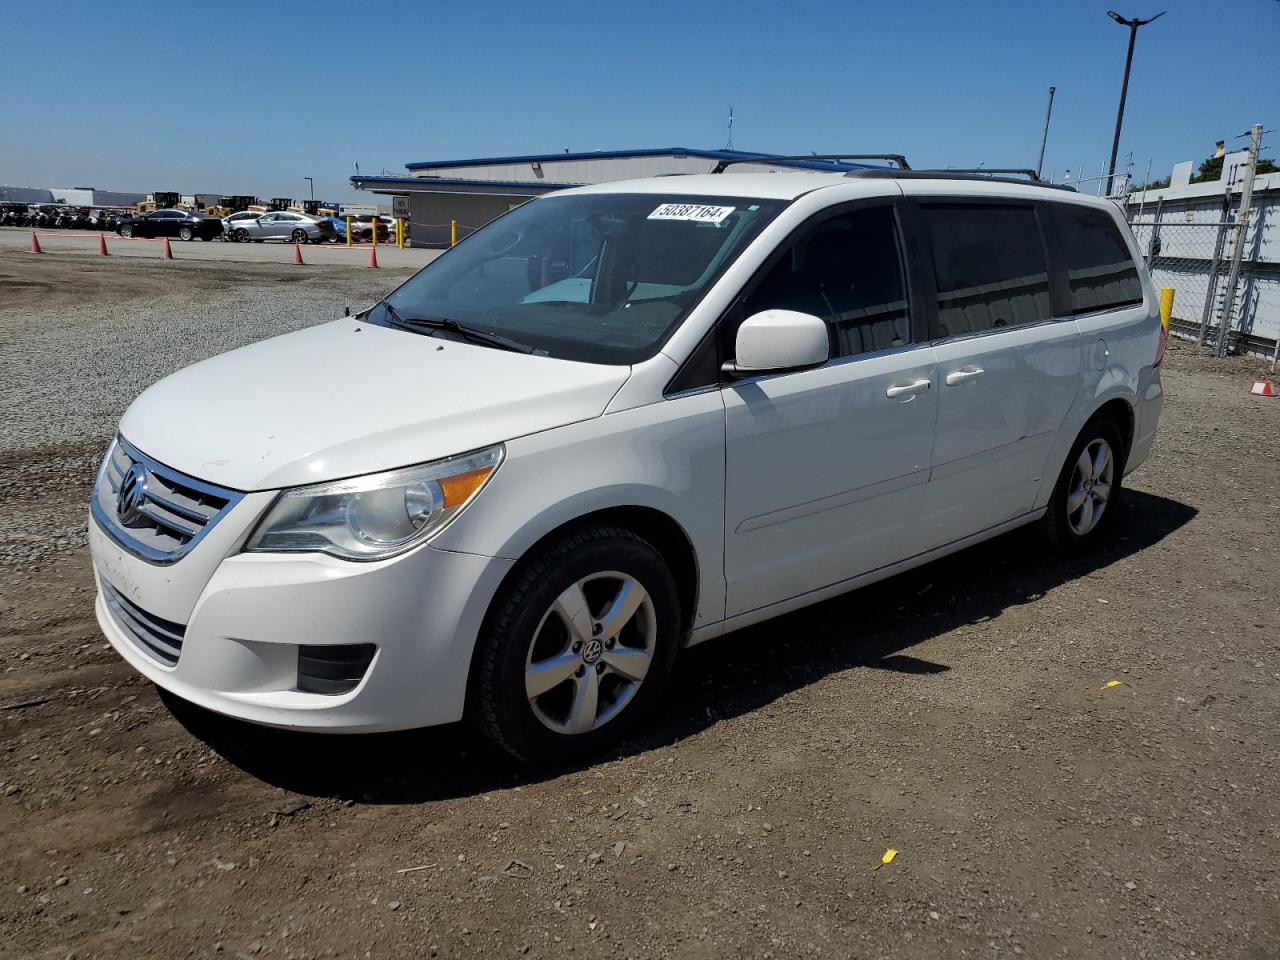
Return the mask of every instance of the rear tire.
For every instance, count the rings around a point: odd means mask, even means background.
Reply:
[[[656,548],[626,529],[601,525],[570,531],[523,560],[495,600],[478,641],[471,672],[467,711],[470,719],[499,746],[520,761],[538,765],[572,762],[600,751],[624,738],[655,704],[670,673],[679,645],[681,620],[676,582]]]
[[[120,228],[120,235],[124,238],[129,239],[133,237],[133,227],[126,225]]]
[[[1048,541],[1060,552],[1074,554],[1090,549],[1106,537],[1120,508],[1126,450],[1120,429],[1110,417],[1098,416],[1088,422],[1072,446],[1060,473],[1042,527]]]
[[[291,237],[292,241],[299,244],[307,242],[307,236],[305,230],[300,228],[294,230]]]

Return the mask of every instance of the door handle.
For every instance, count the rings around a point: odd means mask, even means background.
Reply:
[[[909,399],[929,389],[931,385],[930,379],[916,379],[908,383],[891,385],[886,391],[886,397],[892,399],[905,398]]]
[[[972,365],[968,365],[960,369],[947,374],[945,381],[947,385],[956,385],[976,378],[984,374],[984,369]]]

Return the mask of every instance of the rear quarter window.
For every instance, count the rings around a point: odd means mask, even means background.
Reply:
[[[1142,303],[1142,286],[1137,269],[1118,225],[1106,211],[1072,204],[1059,203],[1052,206],[1057,229],[1060,253],[1070,288],[1072,313],[1076,314],[1118,308]]]

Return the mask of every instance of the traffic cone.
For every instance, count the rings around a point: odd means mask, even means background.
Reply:
[[[39,254],[43,252],[40,245],[36,232],[32,231],[31,248],[31,252],[34,253]]]
[[[170,241],[168,238],[164,238],[163,244],[163,253],[162,258],[171,260],[174,259],[171,247]]]
[[[1252,396],[1274,397],[1278,395],[1275,385],[1272,381],[1266,380],[1255,380],[1253,383],[1249,392]]]
[[[370,249],[370,256],[368,266],[370,268],[378,268],[379,266],[377,259],[377,247],[375,243]]]
[[[304,265],[304,261],[301,252],[300,244],[295,241],[295,252],[294,263],[297,265]]]
[[[99,239],[99,254],[103,256],[108,256],[109,254],[104,234],[100,232]]]

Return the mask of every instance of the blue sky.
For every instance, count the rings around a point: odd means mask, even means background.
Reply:
[[[311,175],[319,198],[340,200],[362,198],[347,182],[357,160],[363,173],[400,172],[408,160],[658,146],[724,147],[728,108],[735,108],[734,147],[778,152],[903,151],[915,166],[1034,166],[1049,83],[1058,88],[1044,170],[1096,176],[1109,151],[1128,31],[1107,19],[1105,2],[805,2],[798,0],[710,2],[515,2],[338,4],[325,2],[40,2],[0,0],[5,39],[0,65],[0,184],[304,196]],[[1133,153],[1136,176],[1167,174],[1174,161],[1207,157],[1214,140],[1239,135],[1255,120],[1280,129],[1280,1],[1111,0],[1126,17],[1168,14],[1140,32],[1120,154]]]

